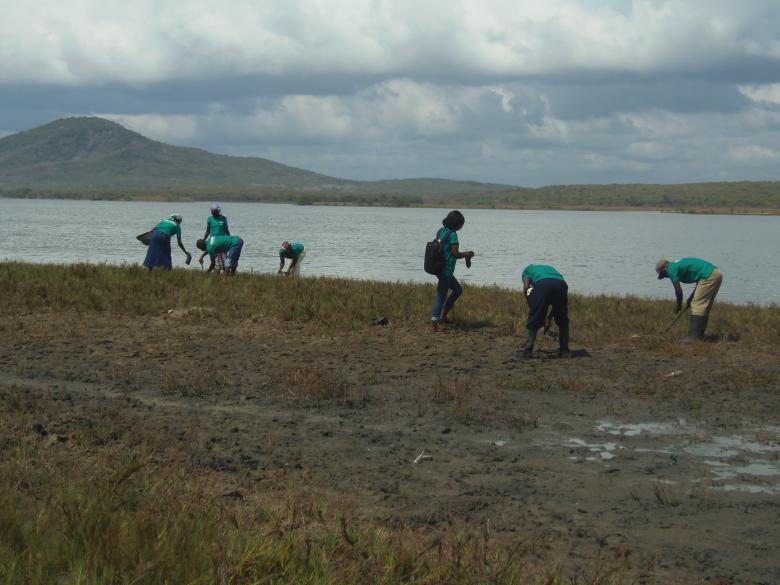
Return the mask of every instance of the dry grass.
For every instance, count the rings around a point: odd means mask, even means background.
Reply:
[[[212,278],[197,271],[183,270],[150,273],[143,268],[80,264],[72,265],[37,265],[6,262],[0,264],[0,279],[4,284],[4,302],[7,310],[35,311],[68,310],[136,315],[162,315],[172,309],[183,319],[199,321],[219,318],[223,320],[270,317],[288,321],[312,323],[325,328],[359,328],[370,324],[378,314],[387,316],[391,324],[424,324],[435,292],[432,285],[401,283],[394,284],[331,278],[280,279],[271,276],[240,274],[231,279]],[[673,300],[657,301],[630,296],[623,297],[570,295],[573,342],[586,338],[591,343],[607,344],[632,342],[637,348],[668,351],[683,329],[684,323],[667,335],[662,330],[674,318]],[[461,329],[490,327],[499,335],[516,335],[523,327],[527,307],[518,292],[494,287],[471,286],[466,289],[454,312]],[[780,308],[733,305],[717,302],[708,331],[722,340],[766,347],[780,346]]]

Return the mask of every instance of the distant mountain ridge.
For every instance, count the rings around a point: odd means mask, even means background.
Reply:
[[[434,179],[419,179],[367,182],[336,178],[289,166],[265,158],[218,155],[200,149],[174,146],[149,139],[114,122],[95,116],[62,119],[0,139],[0,189],[23,188],[45,188],[59,190],[169,190],[180,191],[210,189],[236,190],[241,189],[281,188],[290,190],[375,192],[388,191],[399,193],[417,192],[421,189],[435,192],[460,193],[506,189],[508,186]]]

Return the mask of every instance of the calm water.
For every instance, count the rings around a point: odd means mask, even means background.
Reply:
[[[455,273],[462,283],[496,284],[517,289],[522,268],[530,262],[553,264],[565,275],[571,290],[581,293],[633,294],[674,299],[669,280],[657,281],[653,268],[659,257],[698,256],[719,265],[725,276],[719,298],[735,302],[780,303],[780,217],[723,216],[620,212],[463,210],[467,222],[459,234],[462,250],[473,249],[477,254],[469,271],[461,260]],[[432,238],[447,210],[339,207],[313,207],[277,204],[225,203],[222,211],[228,218],[231,232],[245,239],[240,271],[274,272],[278,265],[277,247],[284,239],[306,243],[307,254],[302,274],[339,276],[392,281],[435,281],[421,270],[425,242]],[[113,202],[0,199],[0,209],[5,220],[5,235],[0,242],[0,259],[22,259],[35,262],[73,262],[142,263],[146,249],[134,238],[174,211],[184,216],[182,227],[185,246],[195,255],[194,241],[204,234],[208,203]],[[174,266],[184,266],[184,254],[174,245]],[[196,260],[189,269],[199,270]]]

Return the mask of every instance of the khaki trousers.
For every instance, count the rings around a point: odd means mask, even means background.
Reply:
[[[707,316],[712,308],[715,298],[722,283],[723,276],[720,270],[716,268],[708,278],[699,281],[696,285],[695,292],[691,304],[691,315],[696,316]]]

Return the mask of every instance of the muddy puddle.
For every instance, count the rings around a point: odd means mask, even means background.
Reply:
[[[588,437],[566,437],[558,446],[568,449],[568,460],[608,465],[612,467],[625,463],[649,465],[660,457],[668,458],[693,472],[678,481],[709,481],[709,489],[730,492],[740,492],[758,494],[780,494],[780,429],[775,426],[741,428],[739,434],[727,434],[681,419],[676,421],[628,423],[611,420],[602,420],[597,423]]]

